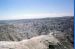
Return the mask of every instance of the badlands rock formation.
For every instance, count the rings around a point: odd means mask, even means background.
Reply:
[[[8,42],[9,41],[18,41],[22,42],[20,41],[24,42],[22,41],[27,41],[28,39],[28,41],[33,37],[34,37],[42,35],[46,35],[50,33],[51,32],[55,33],[54,34],[53,36],[55,37],[60,41],[61,45],[62,46],[58,45],[56,46],[52,45],[54,46],[49,45],[49,49],[51,48],[52,49],[74,49],[74,17],[72,16],[65,16],[67,17],[63,16],[65,17],[61,17],[47,18],[33,19],[27,19],[13,20],[0,20],[0,41],[3,41],[1,42],[0,43],[0,47],[7,47],[9,49],[7,46],[9,45],[14,45],[17,43],[19,43],[19,42]],[[24,45],[21,46],[21,43],[20,46],[18,47],[22,47]],[[2,46],[4,45],[8,45],[6,46]],[[16,43],[13,44],[11,43]],[[26,38],[27,40],[25,40]],[[16,45],[19,45],[19,44],[18,44]],[[8,46],[10,47],[12,46]],[[9,48],[11,49],[13,48]]]
[[[52,34],[51,32],[49,35],[43,35],[31,38],[32,39],[28,39],[17,42],[18,41],[0,41],[0,49],[48,49],[49,47],[49,45],[56,45],[61,42],[57,41],[59,40],[55,38]]]

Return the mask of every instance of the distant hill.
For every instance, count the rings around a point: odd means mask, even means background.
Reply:
[[[24,39],[28,39],[32,37],[42,35],[47,34],[51,32],[53,32],[58,36],[54,36],[57,37],[60,41],[64,41],[62,42],[67,41],[67,43],[73,46],[73,42],[74,44],[73,39],[74,33],[73,35],[74,28],[73,30],[74,26],[74,22],[73,24],[74,20],[74,17],[70,17],[66,16],[68,17],[62,17],[48,18],[34,19],[28,19],[14,20],[1,20],[0,23],[0,41],[19,41]],[[65,35],[65,38],[64,39],[60,38],[63,37],[59,35],[64,34],[63,38]]]

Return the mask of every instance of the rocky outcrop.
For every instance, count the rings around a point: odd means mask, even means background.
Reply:
[[[52,45],[58,45],[59,42],[59,44],[61,43],[57,40],[59,39],[56,39],[51,33],[48,35],[43,35],[31,38],[32,39],[28,39],[16,42],[17,41],[0,41],[0,49],[47,49],[51,46],[50,45],[54,46]]]

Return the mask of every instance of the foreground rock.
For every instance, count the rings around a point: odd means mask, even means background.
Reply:
[[[18,42],[14,41],[0,41],[0,49],[48,49],[49,47],[49,45],[56,45],[61,42],[57,41],[59,40],[57,39],[50,33],[49,35],[43,35],[35,37],[34,37],[30,39],[23,40]]]

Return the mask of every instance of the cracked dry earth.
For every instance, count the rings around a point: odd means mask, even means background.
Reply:
[[[53,35],[49,34],[50,35],[42,35],[35,37],[33,37],[33,38],[20,41],[16,42],[18,41],[0,41],[0,49],[47,49],[51,46],[50,45],[57,45],[57,43],[61,43],[57,40],[59,39],[56,39]],[[54,48],[52,46],[50,47]]]

